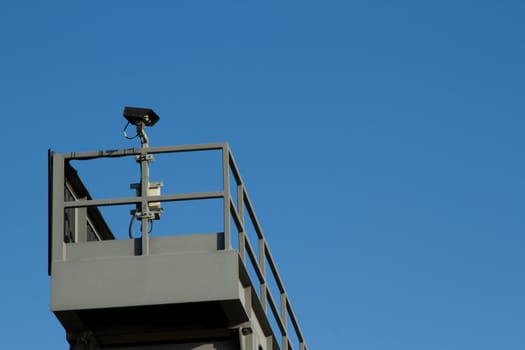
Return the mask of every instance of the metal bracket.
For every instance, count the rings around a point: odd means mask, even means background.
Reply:
[[[153,155],[151,154],[148,154],[144,155],[136,155],[135,158],[136,162],[140,162],[144,161],[153,162],[155,160]]]
[[[156,216],[154,212],[149,212],[143,213],[137,212],[134,214],[137,219],[148,219],[153,220],[157,217]]]

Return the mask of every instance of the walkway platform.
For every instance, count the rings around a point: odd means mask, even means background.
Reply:
[[[289,349],[306,350],[306,345],[282,281],[230,150],[228,144],[211,144],[59,154],[49,151],[49,273],[51,277],[51,309],[64,328],[71,349],[117,349],[139,350],[143,349],[168,350],[246,349],[267,350]],[[87,161],[100,158],[128,157],[137,158],[155,154],[168,154],[180,152],[221,152],[223,189],[216,192],[157,194],[147,193],[143,196],[120,198],[94,199],[70,161]],[[100,208],[106,206],[153,204],[158,205],[164,202],[222,199],[223,232],[154,237],[144,230],[140,238],[118,239]],[[257,239],[251,243],[246,228],[248,224],[255,229]]]

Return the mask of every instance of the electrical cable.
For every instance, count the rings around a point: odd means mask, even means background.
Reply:
[[[132,239],[134,239],[132,235],[132,230],[133,222],[135,218],[134,214],[133,216],[132,214],[128,229],[129,238]]]
[[[133,215],[132,214],[128,229],[128,234],[130,239],[134,239],[134,238],[132,234],[133,221],[135,220],[135,216]],[[154,220],[148,219],[149,227],[148,234],[150,234],[153,230],[153,226]]]
[[[126,131],[128,127],[130,124],[129,120],[123,130],[124,137],[127,139],[131,140],[136,138],[139,136],[138,132],[135,136],[131,137],[128,136]]]

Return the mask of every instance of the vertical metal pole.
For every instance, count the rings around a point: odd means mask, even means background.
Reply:
[[[149,147],[149,141],[144,130],[145,125],[141,121],[137,125],[137,133],[141,139],[141,144],[142,148],[140,157],[141,181],[141,224],[142,246],[142,255],[149,255],[149,245],[148,222],[150,220],[149,209],[149,204],[147,200],[149,185],[149,161],[147,155],[147,150]]]
[[[244,227],[244,188],[243,184],[237,184],[237,208],[239,216],[239,218],[243,227]]]
[[[231,249],[231,245],[230,210],[230,195],[229,172],[229,148],[227,144],[224,144],[222,148],[223,178],[223,188],[224,210],[224,232],[225,246],[225,250]]]
[[[74,208],[74,222],[75,242],[88,242],[87,227],[87,207]],[[78,200],[87,200],[87,197],[83,197]]]
[[[288,337],[287,320],[286,316],[287,306],[287,298],[286,293],[283,292],[285,291],[281,291],[280,297],[281,305],[281,319],[284,329],[283,335],[282,336],[283,350],[287,350],[288,348]]]
[[[240,231],[238,234],[239,250],[239,254],[243,263],[246,265],[246,243],[245,245],[246,238],[246,234],[244,231]]]
[[[65,260],[64,225],[64,215],[65,177],[64,164],[65,160],[64,156],[59,154],[53,154],[52,157],[52,235],[52,239],[51,248],[52,252],[51,259],[51,267],[53,262],[61,260]]]
[[[267,314],[267,283],[266,268],[266,264],[265,260],[266,252],[264,241],[263,239],[259,239],[259,266],[263,276],[263,280],[260,285],[260,291],[262,307],[265,314]]]
[[[245,259],[245,241],[247,238],[245,226],[244,221],[244,201],[243,194],[244,190],[242,184],[236,182],[237,196],[237,210],[242,229],[240,230],[238,235],[239,249],[239,253],[243,262],[246,264]],[[237,173],[237,168],[233,170]]]
[[[142,255],[149,255],[149,245],[148,222],[148,218],[149,208],[148,203],[146,198],[147,196],[149,184],[149,165],[146,159],[147,154],[145,150],[141,154],[141,159],[140,163],[141,171],[141,216],[142,214],[141,223],[142,245]]]

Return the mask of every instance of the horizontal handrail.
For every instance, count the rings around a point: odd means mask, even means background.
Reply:
[[[87,160],[99,158],[104,158],[121,157],[145,154],[177,153],[180,152],[204,151],[213,150],[221,150],[227,147],[227,143],[212,143],[210,144],[180,145],[181,146],[167,146],[143,148],[118,149],[116,150],[105,150],[86,152],[72,152],[63,154],[65,159],[74,160]]]
[[[76,208],[98,206],[106,206],[130,204],[134,204],[142,202],[142,200],[146,200],[148,202],[159,202],[180,201],[206,199],[224,198],[224,191],[216,192],[203,192],[183,194],[178,194],[154,196],[141,196],[110,199],[88,200],[64,201],[64,208]]]

